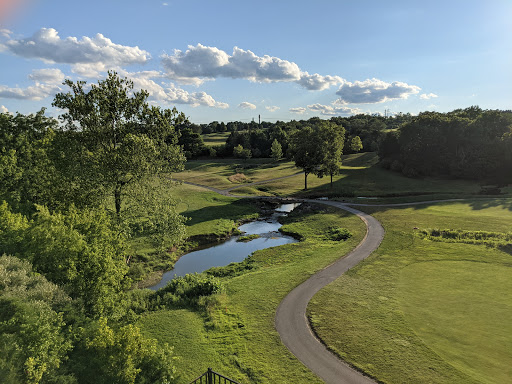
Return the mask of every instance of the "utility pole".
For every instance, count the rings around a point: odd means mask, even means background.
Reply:
[[[259,124],[261,127],[261,115],[258,115],[259,119]]]

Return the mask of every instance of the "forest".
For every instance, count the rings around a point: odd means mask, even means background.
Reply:
[[[70,91],[56,95],[53,104],[64,112],[58,120],[46,117],[44,109],[32,115],[0,113],[0,375],[5,383],[172,383],[176,377],[172,347],[143,336],[135,321],[139,313],[165,307],[194,307],[205,305],[204,298],[219,291],[219,282],[213,277],[189,277],[176,280],[158,292],[135,289],[139,271],[132,262],[126,243],[133,237],[142,236],[164,253],[186,241],[185,218],[178,213],[171,191],[175,183],[169,175],[183,170],[187,159],[217,157],[292,159],[304,173],[306,190],[308,174],[332,177],[340,172],[343,154],[365,151],[378,153],[381,166],[414,178],[434,176],[476,180],[489,184],[508,184],[512,173],[512,111],[483,110],[475,106],[446,113],[425,112],[418,115],[398,114],[394,116],[362,115],[285,122],[192,124],[180,111],[149,106],[146,91],[135,92],[131,81],[111,72],[107,78],[89,87],[83,82],[65,81]],[[213,132],[230,132],[224,145],[210,147],[204,144],[202,135]]]

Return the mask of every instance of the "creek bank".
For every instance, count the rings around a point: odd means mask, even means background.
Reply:
[[[234,262],[241,262],[251,254],[257,250],[288,244],[297,241],[295,238],[282,234],[279,230],[282,225],[279,221],[279,218],[284,216],[295,208],[299,203],[295,203],[279,204],[279,201],[274,202],[265,200],[259,202],[261,207],[262,215],[260,219],[251,221],[240,225],[237,230],[232,232],[234,235],[237,231],[238,234],[229,238],[220,244],[218,242],[208,247],[203,247],[198,250],[184,254],[180,258],[175,264],[173,269],[163,274],[162,279],[159,283],[149,287],[152,289],[158,289],[164,286],[176,276],[183,276],[190,273],[199,273],[213,267],[218,267],[225,266]],[[237,241],[240,237],[241,233],[246,239],[250,237],[251,241]]]

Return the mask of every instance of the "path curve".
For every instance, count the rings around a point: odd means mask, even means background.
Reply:
[[[367,230],[365,237],[358,246],[347,255],[342,257],[329,266],[318,272],[290,292],[282,301],[277,310],[275,318],[275,325],[283,343],[301,362],[327,383],[338,384],[343,383],[352,384],[375,383],[371,379],[351,367],[332,353],[314,336],[306,316],[306,308],[312,297],[321,289],[338,278],[344,273],[362,261],[378,248],[384,236],[384,230],[380,223],[370,215],[338,202],[313,200],[300,200],[308,202],[320,203],[348,211],[356,215],[366,224]]]
[[[279,304],[275,317],[275,327],[280,336],[283,343],[300,361],[327,384],[375,384],[375,381],[350,366],[328,350],[324,344],[313,334],[306,315],[307,305],[314,295],[320,290],[341,276],[347,271],[365,259],[378,248],[383,239],[385,231],[379,221],[370,215],[351,207],[356,206],[372,207],[417,205],[462,200],[462,199],[435,200],[419,202],[387,204],[369,204],[347,203],[325,200],[291,198],[291,200],[328,205],[347,211],[356,215],[365,223],[367,229],[365,237],[348,255],[340,255],[340,259],[313,275],[307,280],[292,290]],[[224,190],[188,182],[184,183],[205,188],[223,195],[241,198],[266,198],[259,196],[235,196],[229,193],[233,188]],[[286,200],[290,198],[268,197],[267,198]]]

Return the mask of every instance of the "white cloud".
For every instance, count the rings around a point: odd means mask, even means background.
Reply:
[[[300,114],[304,114],[307,110],[306,108],[302,107],[298,107],[296,108],[290,108],[289,111],[293,113]]]
[[[0,98],[6,98],[24,100],[40,100],[50,96],[52,96],[61,91],[60,86],[66,76],[58,69],[40,69],[38,70],[33,70],[31,75],[27,76],[36,84],[27,88],[11,87],[4,85],[0,85]]]
[[[10,38],[10,36],[12,33],[13,32],[9,30],[4,28],[0,28],[0,37],[6,38]]]
[[[239,104],[238,107],[244,109],[249,109],[253,110],[256,109],[256,105],[253,104],[249,102],[243,102]]]
[[[168,6],[169,4],[165,2],[163,2],[162,5],[164,6]]]
[[[311,105],[307,105],[308,109],[313,110],[311,111],[319,112],[323,115],[336,116],[348,116],[357,114],[362,112],[357,108],[352,108],[345,106],[337,100],[329,105],[323,105],[318,103]]]
[[[210,95],[204,92],[196,92],[192,93],[177,87],[172,83],[165,83],[157,84],[156,79],[162,79],[163,75],[157,71],[144,71],[131,73],[120,69],[119,74],[132,80],[134,84],[134,88],[137,90],[145,89],[149,94],[149,100],[165,103],[186,104],[194,107],[201,106],[205,106],[223,109],[229,108],[229,104],[217,101]]]
[[[60,69],[52,68],[47,69],[43,69],[33,70],[32,73],[28,77],[37,83],[41,83],[60,84],[64,81],[65,77],[64,73]]]
[[[55,63],[64,63],[73,65],[80,64],[101,64],[103,68],[108,67],[135,64],[142,64],[147,62],[150,58],[150,54],[146,51],[142,50],[136,46],[133,47],[116,44],[101,34],[97,34],[92,38],[83,36],[81,39],[74,37],[68,37],[62,40],[54,28],[42,28],[31,37],[24,39],[13,39],[6,42],[5,46],[7,50],[16,55],[27,58],[33,58],[40,59],[46,62]]]
[[[303,72],[300,79],[296,82],[309,90],[323,90],[335,85],[343,83],[345,81],[341,77],[337,76],[329,76],[331,75],[323,76],[316,74],[311,75],[307,72]]]
[[[5,106],[1,105],[0,106],[0,113],[7,113],[9,112],[7,108]]]
[[[428,93],[430,94],[422,94],[420,95],[420,99],[427,100],[432,98],[436,98],[439,96],[433,93]]]
[[[280,109],[280,107],[276,106],[266,106],[265,109],[271,112],[274,112]]]
[[[212,80],[220,77],[238,79],[244,79],[254,82],[295,82],[310,90],[322,90],[344,81],[338,76],[322,76],[318,74],[311,75],[307,72],[301,71],[296,63],[267,55],[258,56],[249,50],[243,50],[235,46],[231,55],[215,47],[209,47],[198,43],[197,46],[189,46],[185,52],[176,49],[172,55],[165,55],[161,57],[163,67],[169,77],[183,83],[197,85],[207,80]]]
[[[366,103],[378,103],[398,99],[407,99],[409,95],[419,93],[420,87],[400,82],[387,83],[383,81],[374,78],[363,81],[347,82],[342,84],[336,94],[340,96],[340,100],[345,103],[351,103],[355,104]]]

